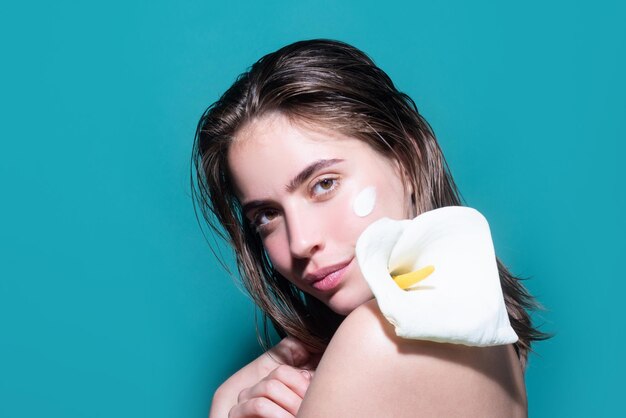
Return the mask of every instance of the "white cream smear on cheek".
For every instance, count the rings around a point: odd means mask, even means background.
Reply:
[[[362,190],[357,196],[353,202],[353,210],[356,215],[360,217],[364,217],[368,215],[373,211],[376,201],[376,187],[371,186]]]

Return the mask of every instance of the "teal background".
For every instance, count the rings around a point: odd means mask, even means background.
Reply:
[[[530,279],[525,284],[548,309],[534,317],[544,330],[557,333],[554,339],[537,344],[526,375],[531,417],[615,416],[623,407],[623,296],[626,289],[620,264],[624,257],[624,153],[626,102],[626,9],[619,1],[505,2],[291,1],[235,2],[113,1],[105,2],[30,2],[6,4],[0,16],[0,119],[0,417],[205,417],[215,388],[234,370],[258,354],[252,306],[215,260],[201,234],[192,209],[188,179],[191,143],[199,115],[255,60],[289,42],[316,37],[340,38],[366,51],[417,104],[436,131],[466,202],[482,211],[490,221],[498,254],[513,271]]]

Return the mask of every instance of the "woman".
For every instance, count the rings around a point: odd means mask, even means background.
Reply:
[[[408,96],[398,91],[388,76],[362,52],[344,43],[327,40],[312,40],[293,43],[261,58],[200,118],[194,148],[196,173],[195,200],[208,222],[235,250],[240,275],[249,293],[284,340],[227,380],[215,393],[210,417],[269,416],[377,417],[430,416],[525,416],[527,409],[523,373],[531,343],[547,336],[533,328],[527,310],[538,306],[520,283],[498,262],[500,279],[510,323],[520,339],[514,344],[482,348],[399,338],[381,314],[355,259],[355,242],[366,227],[379,218],[406,219],[437,208],[460,205],[460,198],[433,133]],[[353,207],[355,196],[370,186],[377,191],[376,202],[368,213],[358,214]]]

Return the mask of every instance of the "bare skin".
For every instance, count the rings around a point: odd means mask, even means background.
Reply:
[[[360,306],[347,317],[331,341],[318,365],[319,355],[311,356],[297,340],[288,338],[232,376],[219,388],[214,397],[210,418],[235,417],[400,417],[432,416],[461,417],[527,417],[527,400],[522,369],[512,346],[478,347],[403,339],[396,336],[391,326],[380,312],[374,299]]]
[[[314,375],[314,371],[320,359],[320,355],[309,353],[300,342],[292,338],[285,338],[270,350],[247,365],[232,376],[218,388],[214,395],[209,418],[238,417],[292,417],[296,415],[310,383]]]
[[[489,347],[476,347],[403,339],[396,336],[391,325],[381,314],[374,299],[354,310],[342,324],[325,352],[297,416],[302,417],[412,417],[421,416],[470,417],[527,417],[527,404],[523,373],[512,345]]]

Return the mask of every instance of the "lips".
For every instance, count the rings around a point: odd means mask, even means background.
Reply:
[[[305,275],[304,279],[314,288],[321,291],[328,291],[333,289],[340,284],[346,272],[354,259],[355,258],[350,259],[350,260],[314,271]]]

